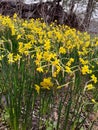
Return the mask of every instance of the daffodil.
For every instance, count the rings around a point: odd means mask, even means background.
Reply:
[[[97,78],[94,74],[90,76],[92,77],[91,78],[94,83],[97,83]]]
[[[64,47],[60,47],[59,50],[59,54],[65,54],[66,52],[65,48]]]
[[[72,73],[71,68],[69,66],[65,66],[65,72],[70,73]]]
[[[70,65],[74,62],[74,58],[70,58],[68,62],[65,64],[68,66],[72,66]]]
[[[0,57],[0,61],[2,61],[2,60],[4,56],[5,55],[1,55]]]
[[[83,64],[84,65],[89,63],[89,61],[87,60],[82,59],[84,58],[79,58],[79,59],[82,65]]]
[[[9,53],[7,57],[8,58],[8,62],[9,64],[14,62],[14,60],[13,53]]]
[[[16,61],[20,60],[22,56],[21,57],[18,53],[15,57],[14,55],[14,61]]]
[[[43,72],[43,68],[42,67],[38,67],[36,70],[39,72]]]
[[[93,85],[94,84],[88,84],[86,87],[87,90],[91,90],[95,88]]]
[[[40,92],[40,86],[36,84],[35,85],[35,89],[39,95]]]
[[[43,87],[42,88],[50,90],[51,88],[52,86],[53,88],[53,84],[51,80],[51,77],[47,77],[49,78],[44,78],[42,82],[39,84]]]
[[[84,65],[81,69],[81,71],[83,75],[88,74],[93,72],[90,70],[88,65]]]
[[[94,103],[98,103],[95,101],[95,99],[90,100]]]

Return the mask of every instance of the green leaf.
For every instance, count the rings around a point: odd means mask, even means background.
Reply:
[[[52,126],[50,126],[45,130],[53,130]]]

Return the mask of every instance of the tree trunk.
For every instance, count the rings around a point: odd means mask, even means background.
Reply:
[[[90,22],[93,10],[94,10],[95,0],[88,0],[87,9],[86,7],[86,12],[83,22],[84,29],[88,29]]]

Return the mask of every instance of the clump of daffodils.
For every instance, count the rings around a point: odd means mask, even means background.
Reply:
[[[58,26],[53,23],[50,25],[48,25],[42,22],[38,19],[36,20],[32,19],[27,21],[28,20],[23,20],[18,18],[16,14],[12,18],[3,16],[0,15],[0,27],[1,25],[0,32],[1,34],[0,41],[2,41],[0,44],[0,62],[6,58],[8,64],[10,65],[15,64],[19,67],[21,62],[27,61],[28,66],[30,63],[34,64],[35,68],[35,75],[34,75],[37,79],[37,73],[42,75],[42,76],[39,82],[35,83],[35,89],[39,94],[40,90],[44,88],[44,89],[49,90],[53,88],[53,87],[64,86],[64,84],[70,83],[71,81],[75,80],[75,73],[78,72],[80,73],[81,77],[85,76],[90,77],[84,82],[89,82],[90,80],[90,84],[87,85],[87,89],[90,90],[93,88],[93,84],[96,84],[98,81],[95,72],[98,71],[98,55],[96,55],[98,51],[98,38],[91,39],[90,34],[89,36],[87,32],[82,33],[76,30],[64,25],[58,25]],[[6,47],[5,43],[7,43],[10,47],[10,49]],[[66,80],[65,81],[66,78],[66,74],[69,78],[70,79]],[[71,78],[71,75],[73,75],[73,78]]]

